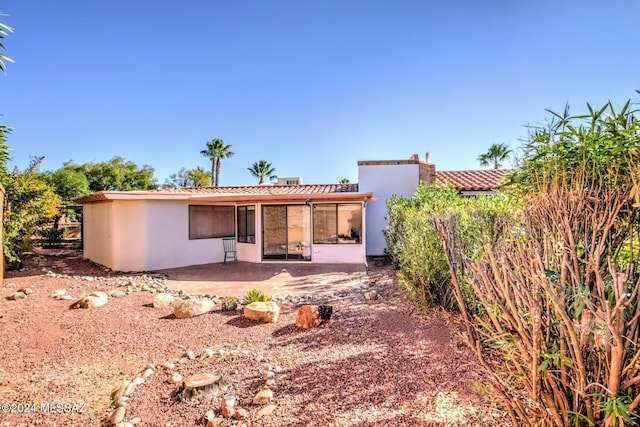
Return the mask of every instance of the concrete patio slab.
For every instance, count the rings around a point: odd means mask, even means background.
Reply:
[[[299,295],[304,294],[320,294],[345,290],[351,287],[362,283],[367,274],[365,264],[324,264],[290,263],[261,263],[229,262],[225,263],[216,263],[162,270],[156,272],[168,276],[167,285],[170,289],[181,290],[190,294],[212,294],[220,296],[242,296],[252,289],[257,289],[269,296]]]

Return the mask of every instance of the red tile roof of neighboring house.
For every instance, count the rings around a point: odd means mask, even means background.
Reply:
[[[508,170],[504,169],[491,169],[487,170],[446,171],[436,171],[436,182],[441,185],[445,186],[449,184],[459,191],[488,191],[495,190],[501,187],[501,180]]]
[[[212,187],[164,189],[145,191],[102,191],[73,199],[77,203],[81,204],[115,200],[141,200],[145,199],[160,200],[184,200],[205,202],[221,202],[244,201],[304,200],[308,199],[319,200],[345,200],[349,199],[375,201],[372,193],[358,193],[358,184],[302,184],[300,185],[270,185],[248,186]]]

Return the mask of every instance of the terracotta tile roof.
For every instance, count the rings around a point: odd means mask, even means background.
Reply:
[[[459,191],[486,191],[495,190],[501,187],[501,178],[509,171],[506,169],[490,169],[486,170],[447,171],[436,171],[436,182],[441,185],[446,186],[447,182]]]
[[[373,195],[369,193],[358,193],[358,184],[303,184],[299,185],[273,185],[251,186],[209,187],[191,188],[161,189],[146,191],[102,191],[75,198],[74,202],[81,204],[99,202],[111,200],[140,200],[145,199],[168,200],[179,200],[226,201],[242,200],[244,198],[254,200],[300,199],[304,200],[306,197],[325,199],[329,198],[344,199],[351,197],[355,199],[372,199]]]
[[[271,185],[249,186],[234,186],[212,187],[188,188],[164,189],[152,190],[151,193],[186,194],[200,195],[217,194],[236,194],[259,195],[275,195],[306,194],[322,194],[335,193],[358,192],[358,184],[301,184],[297,185]]]

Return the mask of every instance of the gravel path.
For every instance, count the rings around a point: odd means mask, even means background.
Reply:
[[[26,266],[28,270],[8,273],[0,297],[0,329],[2,336],[0,375],[0,403],[8,403],[0,414],[0,426],[107,426],[114,411],[113,394],[126,382],[143,376],[147,365],[152,364],[143,383],[138,385],[127,400],[124,420],[142,426],[206,426],[205,414],[213,408],[217,417],[210,425],[265,426],[509,426],[506,415],[491,405],[491,400],[475,391],[483,378],[472,355],[453,337],[458,322],[443,311],[419,311],[397,286],[391,268],[371,265],[367,283],[382,296],[375,301],[364,300],[361,289],[333,299],[334,314],[331,321],[309,331],[294,327],[298,304],[282,303],[280,319],[276,324],[259,324],[245,319],[240,312],[213,312],[191,319],[175,319],[172,308],[152,308],[153,292],[138,290],[154,278],[116,275],[73,254],[34,257]],[[204,372],[221,374],[236,397],[235,407],[245,409],[244,418],[220,418],[220,402],[204,403],[182,402],[179,397],[180,385],[169,382],[175,373],[183,377]],[[102,308],[70,309],[71,302],[94,290],[121,291],[126,295],[110,299]],[[265,375],[275,376],[273,406],[253,405],[254,396],[265,384]],[[32,288],[33,294],[15,301],[5,299],[21,288]],[[51,299],[51,293],[64,287],[74,300]]]

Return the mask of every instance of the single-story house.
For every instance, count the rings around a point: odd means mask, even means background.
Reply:
[[[84,257],[118,271],[146,271],[218,262],[224,260],[223,237],[235,237],[238,260],[251,262],[290,261],[321,263],[366,263],[366,256],[383,256],[386,244],[383,232],[387,228],[386,202],[392,195],[413,197],[419,182],[453,186],[463,195],[493,194],[501,185],[504,170],[437,171],[433,164],[414,155],[410,159],[358,161],[358,184],[303,185],[300,178],[289,178],[275,185],[164,189],[145,191],[103,191],[77,198],[75,202],[83,205],[83,229]]]
[[[75,202],[83,205],[83,225],[84,257],[117,271],[147,271],[217,262],[224,260],[223,237],[235,237],[238,261],[261,262],[276,260],[324,263],[366,263],[366,222],[365,209],[368,203],[375,201],[373,192],[360,192],[357,184],[310,185],[306,184],[164,189],[148,191],[103,191],[76,198]]]

